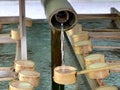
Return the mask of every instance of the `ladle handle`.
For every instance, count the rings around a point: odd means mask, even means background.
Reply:
[[[116,68],[120,67],[120,65],[114,65],[110,66],[106,66],[101,68],[92,69],[79,71],[78,70],[77,74],[85,74],[91,72],[99,71],[109,69]]]
[[[15,60],[21,60],[21,45],[19,44],[21,44],[19,39],[18,41],[17,39],[16,44],[16,53]]]

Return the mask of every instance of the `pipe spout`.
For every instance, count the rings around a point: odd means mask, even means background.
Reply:
[[[68,30],[74,27],[77,22],[77,15],[73,8],[67,0],[41,0],[42,4],[43,4],[46,16],[51,27],[55,29],[56,30],[61,30],[61,23],[63,24],[64,28],[64,30]]]

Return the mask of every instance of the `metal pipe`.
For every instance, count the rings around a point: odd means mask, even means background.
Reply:
[[[51,27],[52,28],[54,28],[56,30],[61,30],[61,23],[65,24],[64,25],[64,30],[68,30],[75,26],[75,25],[77,22],[77,15],[76,13],[70,4],[67,0],[41,0],[42,3],[44,7],[46,16]]]

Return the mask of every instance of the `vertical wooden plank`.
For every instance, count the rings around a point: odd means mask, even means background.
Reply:
[[[55,67],[60,66],[61,66],[62,62],[61,57],[61,42],[60,38],[61,32],[53,29],[51,31],[51,59],[52,69],[51,67],[52,73],[52,90],[64,90],[64,85],[60,85],[54,82],[53,77],[53,72]]]
[[[26,34],[25,20],[25,0],[19,0],[19,13],[20,17],[19,15],[20,19],[19,17],[20,29],[21,43],[21,59],[23,60],[27,60],[27,47]]]

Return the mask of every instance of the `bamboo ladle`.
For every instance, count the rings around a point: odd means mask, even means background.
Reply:
[[[6,81],[13,80],[15,78],[15,74],[11,71],[13,71],[11,67],[0,67],[0,81]],[[18,42],[20,39],[19,32],[15,31],[16,30],[11,30],[10,37],[11,35],[11,39],[16,40],[17,45],[16,48],[16,52],[17,50],[16,54],[16,58],[19,59],[19,57],[17,57],[21,55],[18,55],[18,54],[19,51],[18,48],[19,43]]]
[[[21,58],[21,50],[20,47],[21,49],[20,45],[21,47],[20,43],[21,45],[20,40],[20,33],[18,29],[12,29],[10,33],[11,40],[12,39],[16,41],[16,51],[15,60],[20,60]]]
[[[75,83],[77,79],[77,75],[86,74],[92,72],[100,71],[103,70],[107,70],[108,68],[108,70],[113,68],[117,68],[120,67],[120,65],[114,65],[110,66],[104,66],[106,67],[92,69],[79,71],[77,72],[75,68],[70,66],[66,66],[63,68],[68,69],[71,71],[66,73],[62,72],[57,72],[64,67],[60,66],[59,66],[54,69],[54,77],[53,78],[56,83],[66,85]]]

